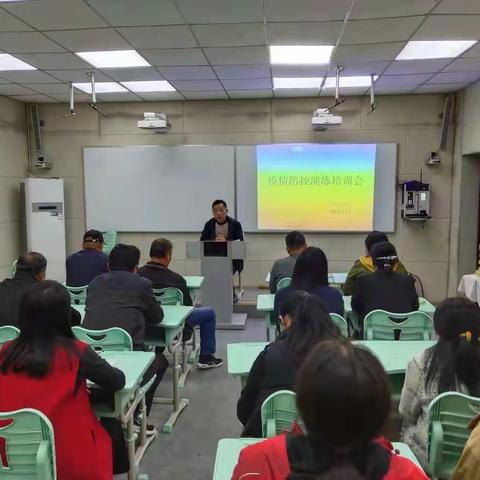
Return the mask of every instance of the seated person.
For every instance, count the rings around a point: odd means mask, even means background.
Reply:
[[[468,427],[473,430],[466,443],[461,457],[452,476],[452,480],[477,480],[480,469],[480,416],[476,416],[472,421]]]
[[[242,437],[262,437],[261,414],[261,407],[264,401],[270,394],[283,389],[292,390],[295,384],[297,372],[304,359],[317,343],[321,340],[340,337],[339,329],[333,322],[323,304],[319,298],[302,291],[292,291],[282,304],[281,309],[282,323],[287,326],[275,342],[268,345],[259,355],[255,361],[248,376],[247,382],[241,393],[237,406],[237,417],[244,426]]]
[[[306,247],[306,241],[304,235],[298,231],[291,231],[285,236],[286,249],[289,256],[276,260],[274,263],[270,275],[270,280],[269,284],[271,293],[275,293],[278,282],[284,278],[291,278],[292,276],[296,261],[298,257]]]
[[[46,279],[47,260],[41,253],[33,252],[28,252],[17,259],[15,275],[12,279],[5,279],[0,284],[0,326],[9,325],[18,327],[19,323],[19,315],[20,301],[23,294],[34,285]],[[79,325],[81,322],[81,316],[79,312],[72,308],[70,314],[72,325]]]
[[[360,321],[373,310],[380,309],[393,313],[406,313],[419,310],[419,301],[414,280],[410,275],[396,272],[394,267],[397,261],[397,255],[395,247],[390,242],[382,242],[374,245],[372,249],[372,259],[376,270],[372,273],[360,276],[357,278],[351,303],[353,311],[359,315]]]
[[[137,271],[139,275],[148,279],[152,282],[153,288],[157,289],[171,287],[179,289],[183,294],[183,304],[191,307],[193,303],[185,280],[182,276],[168,268],[172,259],[173,249],[172,243],[168,239],[160,238],[153,241],[150,250],[151,261]],[[216,324],[216,319],[215,312],[212,308],[204,307],[195,309],[186,322],[192,328],[198,325],[200,329],[201,343],[199,360],[196,366],[200,369],[209,369],[221,366],[223,363],[222,359],[215,358],[214,354],[216,349],[216,338],[215,334]]]
[[[78,287],[87,286],[95,277],[108,271],[107,265],[108,261],[108,256],[102,252],[104,243],[103,234],[97,230],[89,230],[84,234],[82,248],[83,249],[69,256],[66,261],[66,284],[70,287]]]
[[[274,307],[274,318],[277,319],[279,314],[279,309],[284,299],[292,290],[303,290],[317,296],[321,299],[329,313],[336,313],[343,316],[344,312],[344,304],[342,294],[336,289],[328,285],[328,261],[323,251],[316,247],[308,247],[298,256],[293,273],[291,285],[278,291],[275,296]]]
[[[343,288],[343,294],[346,296],[351,296],[354,291],[356,279],[363,274],[374,272],[376,267],[373,263],[371,253],[373,246],[377,243],[390,241],[385,233],[377,231],[373,231],[366,237],[365,241],[366,255],[361,257],[355,261],[349,272]],[[398,259],[393,266],[393,270],[398,273],[407,273],[406,269]]]
[[[394,453],[392,445],[386,440],[378,437],[389,417],[391,406],[389,380],[378,359],[368,350],[352,344],[345,340],[322,341],[310,352],[299,371],[295,390],[298,410],[304,424],[301,429],[297,425],[291,431],[244,448],[241,452],[231,480],[261,479],[266,480],[304,479],[387,480],[429,480],[423,471],[410,460]]]
[[[109,272],[96,277],[90,284],[87,291],[86,311],[83,326],[88,329],[97,330],[118,327],[128,332],[132,338],[134,350],[145,351],[146,347],[144,342],[146,329],[146,325],[157,325],[163,321],[163,311],[154,296],[150,281],[136,274],[140,257],[140,251],[133,245],[118,244],[112,250],[109,256]],[[155,360],[144,375],[144,383],[148,382],[156,374],[155,380],[145,396],[147,411],[149,415],[155,391],[169,365],[162,352],[156,352]],[[149,433],[153,433],[155,427],[149,426]]]
[[[20,305],[20,334],[18,338],[4,345],[0,352],[0,411],[7,412],[25,408],[36,409],[46,415],[53,425],[55,441],[55,456],[58,480],[112,480],[112,445],[110,437],[100,424],[91,406],[87,386],[87,379],[111,393],[122,388],[125,383],[124,373],[100,358],[88,345],[75,339],[71,329],[70,297],[65,287],[54,281],[44,281],[33,285],[23,294]],[[8,442],[6,452],[8,460]]]
[[[402,441],[408,444],[422,465],[427,466],[428,404],[442,392],[455,391],[476,397],[480,397],[480,347],[478,339],[480,335],[480,310],[478,306],[466,298],[447,298],[437,308],[434,315],[434,329],[439,338],[437,344],[420,353],[409,362],[399,405],[399,412],[403,418]]]

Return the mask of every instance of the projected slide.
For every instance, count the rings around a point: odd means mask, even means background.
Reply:
[[[373,229],[374,207],[376,144],[272,144],[257,146],[257,218],[259,230],[287,230],[292,229],[334,231],[368,231]]]

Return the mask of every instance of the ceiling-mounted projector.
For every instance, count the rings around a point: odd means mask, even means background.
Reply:
[[[341,125],[343,121],[341,116],[331,114],[328,108],[319,108],[314,110],[312,118],[312,125],[313,129],[318,130],[324,130],[328,127],[334,125]]]
[[[166,131],[170,126],[167,118],[167,114],[163,113],[145,112],[143,120],[138,121],[137,126],[143,129],[152,129],[160,131]]]

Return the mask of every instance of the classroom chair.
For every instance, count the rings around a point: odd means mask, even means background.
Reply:
[[[75,326],[71,328],[77,339],[86,343],[92,347],[96,352],[107,351],[133,351],[133,345],[131,337],[126,331],[118,327],[114,327],[102,330],[89,330],[79,326]]]
[[[11,412],[0,412],[0,438],[5,440],[0,445],[0,479],[5,480],[56,480],[55,446],[53,426],[47,417],[39,411],[31,409],[23,409]]]
[[[71,304],[78,305],[85,305],[86,303],[87,290],[88,286],[74,287],[72,287],[67,285],[65,286],[68,291],[70,295],[71,300]]]
[[[20,331],[19,329],[13,326],[3,326],[1,327],[0,328],[0,347],[1,349],[2,345],[9,341],[14,340],[19,335]]]
[[[117,243],[118,236],[117,231],[113,230],[110,230],[103,232],[104,243],[103,246],[103,252],[108,255]]]
[[[366,315],[364,322],[364,340],[398,340],[402,341],[413,340],[431,340],[433,333],[432,319],[426,313],[418,311],[400,314],[388,312],[381,310],[375,310]]]
[[[178,289],[171,287],[159,289],[153,289],[154,295],[157,300],[161,305],[170,306],[180,306],[184,304],[183,293]]]
[[[262,435],[265,438],[270,438],[283,432],[290,429],[292,425],[298,418],[295,393],[289,390],[281,390],[271,394],[263,403],[261,409]]]
[[[434,478],[450,478],[461,456],[465,444],[471,432],[468,426],[471,420],[480,413],[480,399],[456,392],[446,392],[436,397],[428,406],[428,466],[430,475]]]
[[[339,328],[342,335],[347,338],[349,337],[348,330],[348,324],[346,320],[341,315],[333,313],[329,313],[332,320]]]
[[[279,281],[278,281],[276,289],[277,292],[282,289],[287,287],[290,286],[292,279],[287,277],[285,278],[284,278]]]

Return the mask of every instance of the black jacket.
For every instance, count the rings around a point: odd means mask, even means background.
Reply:
[[[244,240],[243,230],[240,222],[229,216],[227,216],[228,228],[228,234],[227,241]],[[200,241],[212,241],[216,239],[215,219],[213,218],[205,223],[204,228],[201,234]],[[240,272],[243,270],[244,264],[243,260],[233,260],[234,273],[236,271]]]
[[[148,279],[152,282],[153,288],[158,289],[171,287],[179,289],[183,294],[184,305],[188,306],[192,306],[193,304],[190,293],[187,287],[186,280],[179,274],[155,262],[149,262],[138,270],[139,275]]]
[[[37,281],[30,272],[18,270],[16,273],[14,278],[3,280],[0,284],[0,326],[8,325],[17,326],[18,328],[19,318],[19,310],[21,297],[27,290],[37,283]],[[80,325],[81,321],[81,316],[78,311],[72,308],[71,311],[71,326]]]
[[[258,438],[262,436],[261,417],[261,406],[265,399],[271,394],[282,389],[293,390],[295,383],[298,365],[291,352],[288,346],[281,335],[277,341],[269,345],[259,354],[252,367],[245,386],[242,390],[240,398],[237,404],[237,417],[244,426],[244,430],[241,436]]]
[[[115,327],[121,327],[131,335],[135,350],[145,350],[144,342],[146,326],[159,324],[163,319],[163,311],[154,296],[151,282],[133,273],[122,271],[113,271],[96,277],[88,287],[85,315],[83,326],[89,329],[97,330]]]
[[[362,319],[373,310],[380,309],[393,313],[406,313],[418,310],[419,306],[419,301],[413,277],[407,274],[393,272],[389,273],[379,270],[375,272],[359,276],[356,281],[354,292],[352,298],[352,308]]]

